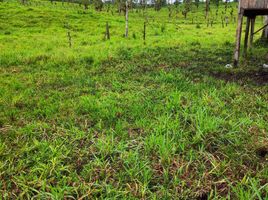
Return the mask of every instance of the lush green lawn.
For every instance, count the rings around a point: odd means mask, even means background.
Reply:
[[[59,3],[55,5],[45,2],[23,6],[14,2],[0,3],[0,192],[2,198],[85,199],[209,199],[268,199],[268,168],[267,164],[268,136],[268,100],[267,73],[259,68],[268,60],[266,47],[256,45],[247,59],[242,60],[240,67],[236,69],[226,69],[225,65],[232,62],[235,34],[234,16],[230,16],[231,6],[235,11],[236,4],[230,4],[226,14],[230,19],[227,27],[222,27],[221,17],[225,16],[223,4],[216,19],[216,6],[212,7],[210,17],[213,21],[213,26],[208,27],[204,17],[204,9],[202,4],[198,10],[194,7],[185,20],[182,15],[180,6],[178,17],[173,6],[172,18],[168,18],[168,9],[164,8],[159,13],[149,8],[145,14],[140,10],[132,10],[129,19],[129,38],[123,38],[125,24],[123,16],[119,16],[114,9],[97,13],[91,8],[86,11],[76,5]],[[104,39],[106,21],[110,24],[111,40]],[[143,24],[147,17],[147,37],[145,46],[143,39]],[[69,47],[67,35],[69,30],[73,47]],[[262,20],[258,18],[257,27],[262,26]]]

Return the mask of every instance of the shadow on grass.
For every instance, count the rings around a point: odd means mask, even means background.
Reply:
[[[229,82],[235,82],[241,84],[247,84],[262,85],[266,85],[268,82],[268,72],[267,72],[260,70],[250,70],[252,71],[248,71],[244,72],[243,71],[235,72],[212,72],[211,75],[212,77],[223,80]]]
[[[239,67],[235,68],[225,68],[226,64],[232,64],[233,60],[233,44],[228,43],[221,46],[201,47],[201,43],[191,43],[186,47],[176,46],[168,48],[157,47],[155,48],[145,48],[142,53],[137,55],[131,56],[131,49],[124,48],[118,50],[118,62],[125,62],[125,64],[131,64],[136,70],[142,73],[151,72],[158,69],[167,70],[169,71],[178,68],[189,77],[197,77],[208,76],[228,82],[234,82],[241,85],[251,85],[260,86],[268,84],[268,69],[263,69],[262,65],[268,61],[265,53],[255,52],[250,54],[247,59],[241,58],[241,63]],[[103,63],[106,67],[111,64],[110,60]],[[263,48],[259,46],[260,49]]]

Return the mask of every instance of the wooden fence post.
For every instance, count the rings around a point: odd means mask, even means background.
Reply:
[[[110,40],[110,33],[109,28],[109,24],[110,23],[106,22],[106,34],[105,32],[106,39]]]
[[[70,49],[72,46],[72,40],[70,30],[68,30],[67,35]]]
[[[253,45],[254,31],[255,26],[255,22],[256,16],[255,16],[251,18],[251,23],[250,36],[250,40],[249,47],[250,49]]]
[[[144,46],[146,43],[146,22],[144,22],[144,27],[143,34]]]
[[[125,16],[126,23],[125,26],[125,36],[127,39],[128,35],[128,8],[129,4],[128,6],[128,0],[126,0],[126,4],[125,7],[126,5]]]

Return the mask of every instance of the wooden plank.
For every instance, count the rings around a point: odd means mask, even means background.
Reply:
[[[256,7],[254,8],[265,8],[264,5],[265,1],[263,0],[256,0],[255,5],[252,5]]]
[[[248,8],[248,5],[249,1],[245,0],[241,0],[239,3],[239,7],[242,8]]]
[[[267,9],[268,7],[268,0],[240,0],[240,6],[239,6],[240,8],[249,9]]]
[[[240,0],[239,4],[239,8],[243,8],[248,7],[246,5],[246,1],[244,0]]]
[[[256,6],[256,0],[249,0],[249,8],[255,8]]]

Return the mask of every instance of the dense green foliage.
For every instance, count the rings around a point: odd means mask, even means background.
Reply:
[[[261,69],[262,64],[268,61],[266,48],[255,44],[255,48],[236,70],[223,67],[228,63],[232,63],[235,34],[235,16],[231,16],[231,10],[236,10],[236,4],[229,4],[226,14],[222,4],[217,12],[216,7],[212,5],[207,22],[204,17],[204,5],[193,6],[185,19],[182,13],[184,5],[171,7],[171,13],[166,7],[157,12],[152,8],[144,10],[129,10],[129,38],[124,38],[124,16],[116,13],[117,8],[105,6],[102,12],[96,12],[93,5],[89,5],[87,10],[77,4],[41,2],[34,2],[24,5],[13,2],[0,3],[0,194],[2,198],[67,199],[98,199],[209,199],[268,199],[268,182],[267,154],[268,136],[268,103],[267,73]],[[105,27],[108,20],[110,28],[111,40],[105,40]],[[143,40],[143,21],[147,22],[146,45]],[[229,18],[227,26],[221,19]],[[262,26],[262,20],[258,19],[257,26]]]

